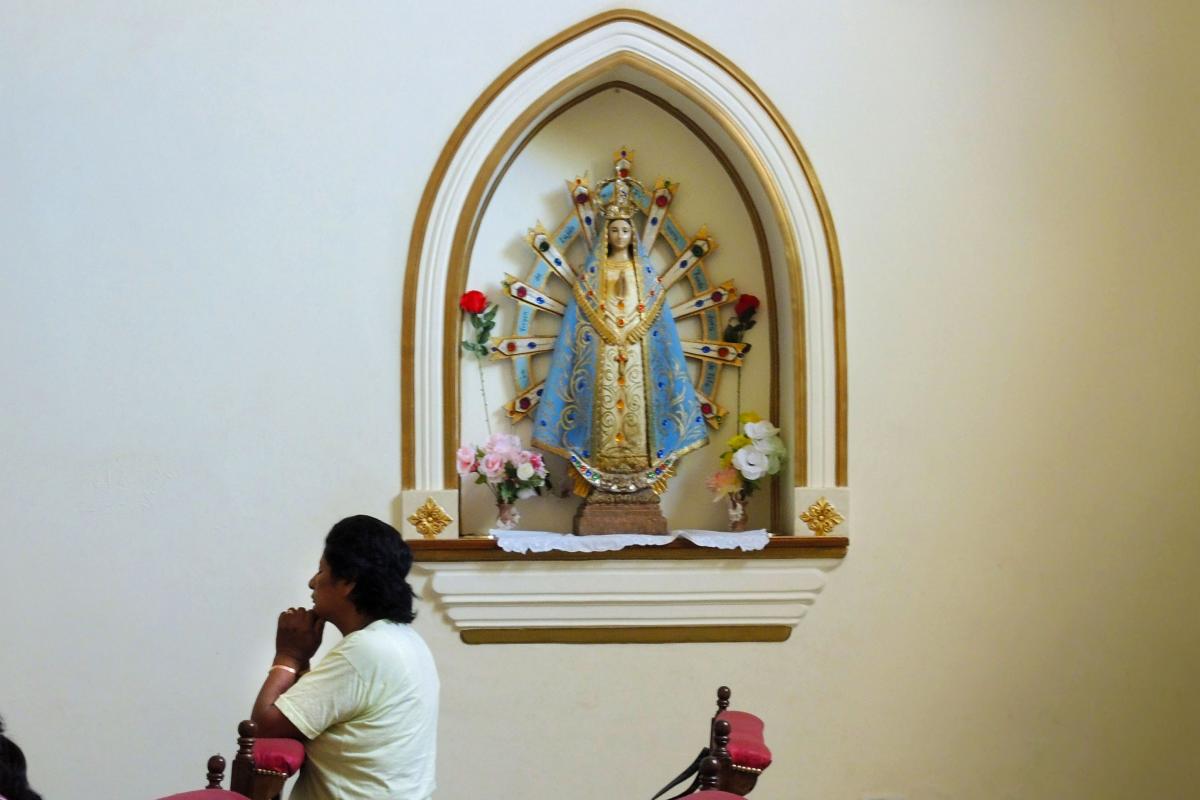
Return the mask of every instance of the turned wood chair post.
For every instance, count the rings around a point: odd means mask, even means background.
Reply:
[[[207,784],[205,788],[210,789],[220,789],[223,780],[226,763],[224,758],[218,754],[211,756],[207,763]]]
[[[731,691],[728,686],[720,686],[717,691],[717,715],[727,710],[730,704]]]
[[[249,720],[243,720],[238,727],[238,750],[233,761],[230,779],[230,790],[250,797],[253,782],[254,768],[253,751],[256,729],[255,723]]]
[[[728,751],[728,744],[730,739],[731,729],[731,725],[727,720],[719,719],[714,722],[712,728],[712,742],[711,755],[719,759],[723,765],[727,765],[731,763],[731,758]]]
[[[728,790],[733,774],[732,759],[729,753],[728,748],[732,727],[728,721],[723,719],[716,719],[712,724],[710,756],[716,760],[720,766],[719,771],[717,788]]]
[[[703,759],[699,767],[699,788],[701,791],[718,789],[722,764],[718,757],[710,756]]]

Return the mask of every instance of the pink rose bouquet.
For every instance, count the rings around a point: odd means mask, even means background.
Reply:
[[[475,474],[475,483],[487,485],[494,495],[498,503],[507,504],[538,495],[552,487],[542,455],[535,451],[524,449],[518,436],[496,432],[488,438],[483,446],[465,445],[456,451],[456,464],[459,475],[464,478]]]

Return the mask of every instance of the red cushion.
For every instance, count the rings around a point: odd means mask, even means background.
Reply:
[[[743,796],[719,790],[707,790],[687,795],[687,800],[746,800]]]
[[[303,744],[297,740],[284,738],[264,738],[255,740],[253,751],[254,764],[257,769],[268,770],[291,776],[299,770],[305,759],[305,753]]]
[[[763,770],[771,764],[772,758],[771,752],[764,742],[763,733],[764,724],[760,718],[747,712],[727,710],[719,714],[717,718],[729,721],[731,729],[728,751],[734,766],[745,767],[757,770]]]
[[[171,795],[167,797],[159,798],[159,800],[246,800],[245,796],[240,794],[223,789],[200,789]]]

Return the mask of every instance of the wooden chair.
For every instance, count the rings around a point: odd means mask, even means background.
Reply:
[[[238,725],[238,749],[232,764],[229,790],[222,789],[226,760],[218,754],[208,760],[207,785],[205,789],[172,795],[159,800],[274,800],[279,800],[286,780],[300,768],[304,759],[304,748],[301,742],[290,739],[255,739],[255,723],[246,719]]]
[[[278,800],[287,779],[298,771],[305,758],[304,745],[297,740],[272,738],[255,739],[255,723],[250,720],[243,720],[238,727],[238,750],[231,769],[230,789],[252,800]]]
[[[755,715],[741,711],[729,710],[731,691],[726,685],[717,690],[717,712],[711,723],[709,750],[710,756],[721,762],[717,783],[713,788],[739,795],[746,795],[753,789],[759,776],[771,763],[772,755],[763,738],[763,721]]]
[[[687,769],[659,792],[656,798],[666,795],[690,777],[694,781],[679,794],[669,797],[669,800],[727,800],[731,798],[741,798],[753,789],[759,776],[771,763],[771,754],[764,741],[762,720],[753,714],[729,709],[731,693],[729,687],[723,686],[717,690],[717,711],[710,722],[707,746]]]

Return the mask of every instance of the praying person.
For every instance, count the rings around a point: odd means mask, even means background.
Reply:
[[[406,579],[412,563],[412,553],[393,526],[362,514],[339,521],[328,533],[318,570],[308,584],[312,592],[313,609],[292,608],[279,614],[275,657],[251,712],[258,736],[295,738],[305,743],[306,758],[290,798],[294,800],[427,800],[434,793],[439,681],[434,661],[426,644],[412,627],[414,594]],[[336,627],[343,637],[310,672],[310,660],[320,646],[326,621]]]

